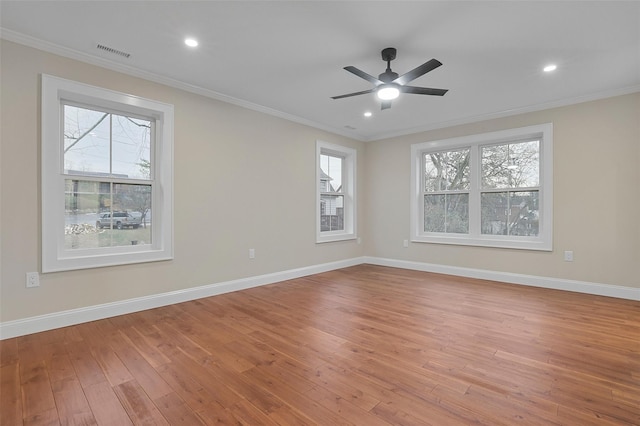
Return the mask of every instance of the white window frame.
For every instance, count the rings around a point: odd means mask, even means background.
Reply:
[[[173,259],[173,134],[174,110],[172,105],[52,76],[42,74],[41,110],[42,224],[42,273],[110,266]],[[152,156],[154,171],[152,178],[152,204],[153,220],[151,244],[83,249],[64,249],[65,180],[71,177],[63,173],[63,101],[150,118],[155,122],[155,135]]]
[[[410,204],[411,224],[410,236],[412,242],[477,246],[532,250],[551,251],[553,246],[553,123],[545,123],[526,127],[415,144],[411,145],[411,200]],[[539,232],[537,237],[494,235],[482,234],[480,230],[480,195],[481,191],[480,146],[522,141],[529,138],[540,138]],[[471,185],[469,193],[469,234],[463,234],[424,232],[424,203],[422,199],[423,171],[422,157],[424,153],[455,149],[458,148],[470,148],[470,175]]]
[[[356,239],[356,161],[356,150],[346,147],[317,140],[316,143],[316,178],[315,182],[316,192],[316,242],[321,243]],[[328,231],[321,231],[321,217],[320,202],[321,198],[320,181],[322,174],[320,163],[320,158],[322,154],[335,156],[343,158],[342,185],[344,200],[344,230]]]

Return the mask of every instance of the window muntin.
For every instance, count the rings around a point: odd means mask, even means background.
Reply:
[[[552,124],[537,126],[412,145],[412,198],[411,205],[412,241],[426,242],[546,250],[551,250],[552,243]]]
[[[173,106],[50,76],[42,75],[42,271],[46,272],[171,259],[173,255],[172,196]]]
[[[316,170],[317,182],[317,242],[335,241],[355,238],[355,161],[356,151],[349,148],[317,141],[317,166]]]

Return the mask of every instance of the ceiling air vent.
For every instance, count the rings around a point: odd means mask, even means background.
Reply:
[[[101,44],[97,44],[97,48],[104,51],[121,56],[125,58],[130,58],[131,54],[126,52],[109,47]]]

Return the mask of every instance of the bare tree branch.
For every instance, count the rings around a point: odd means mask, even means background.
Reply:
[[[79,137],[68,147],[64,149],[64,153],[65,153],[75,145],[83,138],[88,134],[94,130],[109,114],[110,113],[105,113],[95,124]]]

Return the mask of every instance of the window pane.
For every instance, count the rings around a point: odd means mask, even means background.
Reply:
[[[151,228],[150,211],[151,185],[136,185],[114,184],[107,182],[87,181],[66,179],[65,184],[65,249],[82,249],[128,245],[151,244]]]
[[[343,158],[325,154],[320,154],[320,166],[321,170],[320,185],[320,192],[342,192],[342,180]]]
[[[64,127],[64,173],[74,175],[105,176],[113,176],[121,178],[144,179],[151,180],[151,166],[150,162],[151,146],[151,124],[150,120],[145,120],[72,106],[64,105],[65,122]]]
[[[482,185],[484,189],[501,188],[535,187],[539,185],[539,140],[525,142],[492,146],[486,146],[481,148]]]
[[[64,169],[66,174],[79,174],[106,175],[110,173],[109,155],[110,147],[110,121],[108,113],[90,110],[73,106],[64,105]]]
[[[119,175],[129,178],[142,179],[151,179],[150,163],[151,137],[151,122],[147,120],[143,120],[119,115],[112,115],[112,174]]]
[[[425,195],[424,200],[424,232],[430,232],[463,233],[468,233],[469,223],[469,194],[440,194],[438,195]]]
[[[428,153],[424,155],[424,180],[425,192],[430,192],[450,190],[469,190],[469,159],[470,149],[463,149],[454,151]]]
[[[320,209],[321,231],[327,231],[344,230],[344,196],[340,195],[332,195],[322,194],[320,198]]]
[[[498,235],[537,236],[539,231],[539,191],[527,191],[525,192],[513,192],[485,193],[481,194],[481,234]]]

